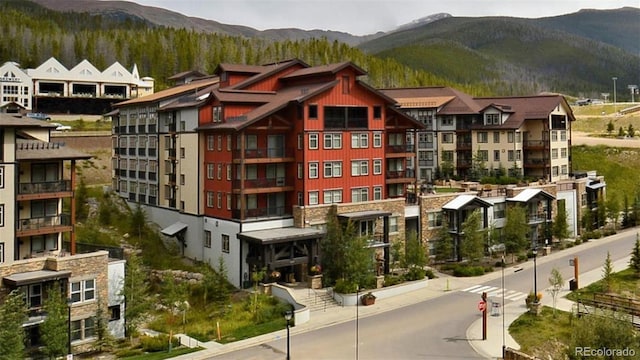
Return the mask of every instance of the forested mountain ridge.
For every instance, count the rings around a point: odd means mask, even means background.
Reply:
[[[637,84],[640,80],[640,57],[633,50],[633,41],[628,41],[630,51],[600,41],[574,34],[586,32],[585,28],[574,28],[571,33],[556,28],[581,23],[574,17],[581,13],[565,16],[565,21],[549,20],[540,25],[537,20],[502,17],[465,18],[453,17],[442,19],[420,27],[389,34],[359,45],[365,52],[385,58],[395,60],[410,67],[434,73],[453,81],[489,84],[496,92],[508,95],[530,91],[534,92],[547,91],[572,94],[576,96],[599,97],[601,92],[608,92],[612,89],[611,76],[618,77],[626,90],[626,84]],[[636,36],[640,31],[640,21],[629,21],[634,17],[640,20],[640,9],[626,8],[615,11],[603,11],[611,16],[605,18],[609,21],[614,21],[611,14],[616,13],[621,20],[619,27],[633,32],[629,36]],[[599,30],[614,26],[607,23],[602,23]],[[579,15],[592,17],[593,10]],[[619,92],[622,97],[630,97],[629,93]]]
[[[588,96],[609,89],[612,74],[630,84],[638,82],[638,56],[613,46],[555,29],[559,24],[571,24],[580,13],[566,15],[573,20],[543,19],[492,18],[459,18],[447,16],[418,27],[393,32],[362,45],[364,52],[337,40],[329,40],[325,32],[307,32],[303,40],[295,40],[303,29],[273,29],[254,36],[255,29],[188,17],[163,9],[146,7],[129,2],[78,0],[50,0],[20,1],[0,0],[0,24],[4,34],[0,49],[0,61],[16,61],[23,67],[35,67],[51,56],[58,58],[65,66],[72,67],[85,58],[102,70],[116,60],[128,67],[137,64],[142,76],[153,76],[160,88],[167,87],[166,78],[178,72],[190,69],[211,73],[220,62],[259,64],[297,57],[312,65],[351,60],[369,72],[366,82],[377,87],[441,85],[454,87],[474,95],[505,95],[530,94],[542,91],[555,91],[577,96]],[[600,25],[619,35],[616,24],[627,30],[639,25],[628,24],[629,13],[637,15],[640,9],[626,8],[606,13],[608,24]],[[195,23],[217,24],[217,29],[180,28],[176,23],[189,27],[186,19],[194,19]],[[88,11],[85,6],[97,4],[125,4],[124,8]],[[75,13],[56,11],[39,6],[35,2],[63,9],[73,5]],[[276,41],[265,35],[272,32],[286,40]],[[543,27],[534,24],[542,20],[547,21]],[[575,31],[589,32],[589,26]],[[616,22],[611,16],[627,19]],[[139,10],[133,11],[125,10],[131,6]],[[589,10],[584,15],[594,18]]]

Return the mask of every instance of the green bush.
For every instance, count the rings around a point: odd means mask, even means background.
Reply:
[[[479,276],[484,275],[485,271],[485,269],[481,266],[459,265],[453,270],[453,275],[457,277],[464,277]]]
[[[432,269],[427,269],[425,272],[426,277],[430,278],[428,279],[432,279],[436,278],[436,277]]]
[[[140,339],[141,348],[146,352],[155,352],[164,351],[169,349],[169,336],[165,334],[162,334],[154,337],[148,336],[142,336]],[[180,344],[178,338],[174,337],[172,339],[172,347],[178,347]]]
[[[403,278],[401,276],[397,275],[385,275],[384,286],[391,286],[396,285],[403,282]]]
[[[417,280],[424,279],[425,275],[425,273],[424,269],[416,267],[411,267],[405,275],[405,279],[408,281],[413,281]]]
[[[347,294],[356,292],[358,287],[356,283],[343,279],[338,279],[334,287],[334,291],[338,293]]]
[[[527,260],[528,258],[526,254],[521,254],[517,256],[517,262],[523,262]]]

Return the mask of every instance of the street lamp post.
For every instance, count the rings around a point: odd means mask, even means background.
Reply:
[[[360,359],[359,358],[359,304],[360,300],[359,291],[359,286],[357,286],[356,293],[356,342],[355,347],[356,345],[356,360]]]
[[[502,358],[504,359],[506,354],[505,333],[505,282],[504,275],[505,261],[504,254],[501,259],[502,279],[501,283],[502,293]]]
[[[616,83],[617,77],[612,77],[613,83],[613,94],[614,108],[614,112],[617,113],[617,107],[616,100],[617,102],[616,95]]]
[[[287,310],[284,315],[285,319],[286,319],[287,337],[287,355],[285,359],[290,360],[290,322],[292,319],[293,315],[293,311],[291,310]]]
[[[537,303],[538,301],[537,282],[537,261],[536,263],[537,255],[537,251],[538,253],[537,247],[532,250],[534,263],[534,302]]]

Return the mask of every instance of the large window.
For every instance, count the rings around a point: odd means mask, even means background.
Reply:
[[[71,301],[74,303],[86,302],[95,300],[96,296],[96,283],[95,279],[86,279],[88,280],[83,280],[69,283],[69,292]]]
[[[327,129],[344,129],[351,128],[368,129],[368,107],[334,107],[328,106],[324,108],[324,127]]]
[[[494,219],[500,219],[505,218],[506,208],[506,203],[502,202],[504,203],[495,203],[493,206],[493,213]]]
[[[341,177],[342,175],[342,162],[340,161],[332,161],[330,162],[325,162],[324,165],[324,178]]]
[[[326,133],[328,134],[324,134],[324,149],[341,149],[342,147],[342,134],[338,133]]]
[[[499,125],[500,123],[500,114],[496,113],[488,113],[490,114],[485,114],[485,124],[488,125]]]
[[[368,133],[354,133],[352,134],[351,135],[351,147],[355,149],[356,148],[368,148]]]
[[[486,132],[478,132],[477,135],[477,142],[480,143],[487,143],[488,141],[488,133]]]
[[[432,213],[428,213],[428,227],[431,228],[441,227],[442,225],[442,212],[430,212]]]
[[[319,200],[319,192],[317,191],[310,191],[309,194],[309,205],[317,205]]]
[[[59,180],[58,171],[58,163],[49,163],[47,164],[33,164],[31,170],[32,182],[36,183],[41,182],[50,182]]]
[[[52,233],[54,234],[39,235],[31,237],[31,251],[33,252],[54,251],[58,249],[58,233]]]
[[[363,188],[356,188],[352,189],[352,202],[364,202],[368,201],[368,197],[369,189],[365,187],[361,187]]]
[[[342,201],[342,190],[340,189],[336,189],[332,190],[325,190],[324,193],[324,204],[339,203],[343,202]]]
[[[369,164],[368,160],[356,160],[351,162],[351,175],[354,176],[365,176],[369,174]]]
[[[453,133],[443,133],[442,136],[442,143],[453,143]]]
[[[96,332],[96,323],[95,318],[91,317],[83,319],[72,321],[71,324],[71,341],[77,341],[89,339],[94,337]]]
[[[212,109],[212,122],[216,123],[221,122],[222,122],[222,107],[220,106],[213,106]]]

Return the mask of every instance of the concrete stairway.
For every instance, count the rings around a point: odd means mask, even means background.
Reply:
[[[332,297],[328,292],[327,289],[299,289],[295,291],[295,298],[298,303],[303,304],[309,308],[311,312],[322,311],[326,311],[332,308],[338,307],[338,304]]]

